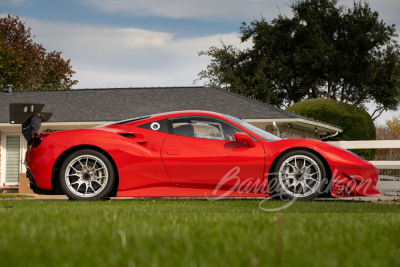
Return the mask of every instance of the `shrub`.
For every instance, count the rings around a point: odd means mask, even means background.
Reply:
[[[303,116],[334,125],[342,129],[343,132],[334,137],[327,139],[327,141],[362,140],[376,140],[376,132],[372,117],[363,109],[343,102],[327,99],[309,99],[297,103],[287,108],[287,110]],[[367,149],[361,150],[355,150],[354,152],[368,160],[373,160],[375,157],[375,149]]]

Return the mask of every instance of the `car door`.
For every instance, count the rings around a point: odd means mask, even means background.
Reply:
[[[234,133],[243,131],[231,125],[220,120],[204,116],[192,116],[190,117],[181,117],[170,119],[171,123],[171,133],[167,135],[163,143],[161,153],[165,168],[172,182],[180,186],[193,187],[200,187],[209,189],[213,189],[220,183],[220,190],[229,189],[235,184],[244,182],[246,179],[251,178],[263,180],[264,162],[264,152],[263,143],[256,141],[256,146],[251,148],[245,143],[239,143],[234,140]]]

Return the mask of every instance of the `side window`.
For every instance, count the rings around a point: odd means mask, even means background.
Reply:
[[[234,136],[235,132],[241,132],[241,130],[227,124],[219,120],[207,117],[183,117],[179,118],[171,119],[173,129],[172,133],[176,135],[191,137],[207,139],[221,140],[230,141],[235,141]]]
[[[168,119],[163,119],[165,120],[161,120],[148,123],[139,126],[137,127],[147,129],[160,132],[169,133],[168,123]]]

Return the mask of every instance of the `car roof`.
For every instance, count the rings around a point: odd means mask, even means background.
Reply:
[[[238,127],[248,134],[254,138],[259,141],[263,141],[264,140],[254,133],[242,126],[234,122],[229,119],[224,117],[223,114],[214,112],[198,110],[185,110],[183,111],[177,111],[161,113],[152,115],[135,118],[129,119],[120,122],[125,122],[123,123],[115,123],[108,125],[102,125],[105,127],[114,127],[118,124],[128,124],[135,127],[155,121],[171,118],[177,117],[194,116],[207,116],[219,119],[228,122],[236,127]],[[102,126],[97,126],[100,127]]]

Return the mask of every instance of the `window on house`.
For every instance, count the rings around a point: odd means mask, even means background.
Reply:
[[[6,138],[6,177],[5,182],[8,183],[17,183],[19,180],[19,176],[20,154],[20,136],[18,135],[7,135]]]

